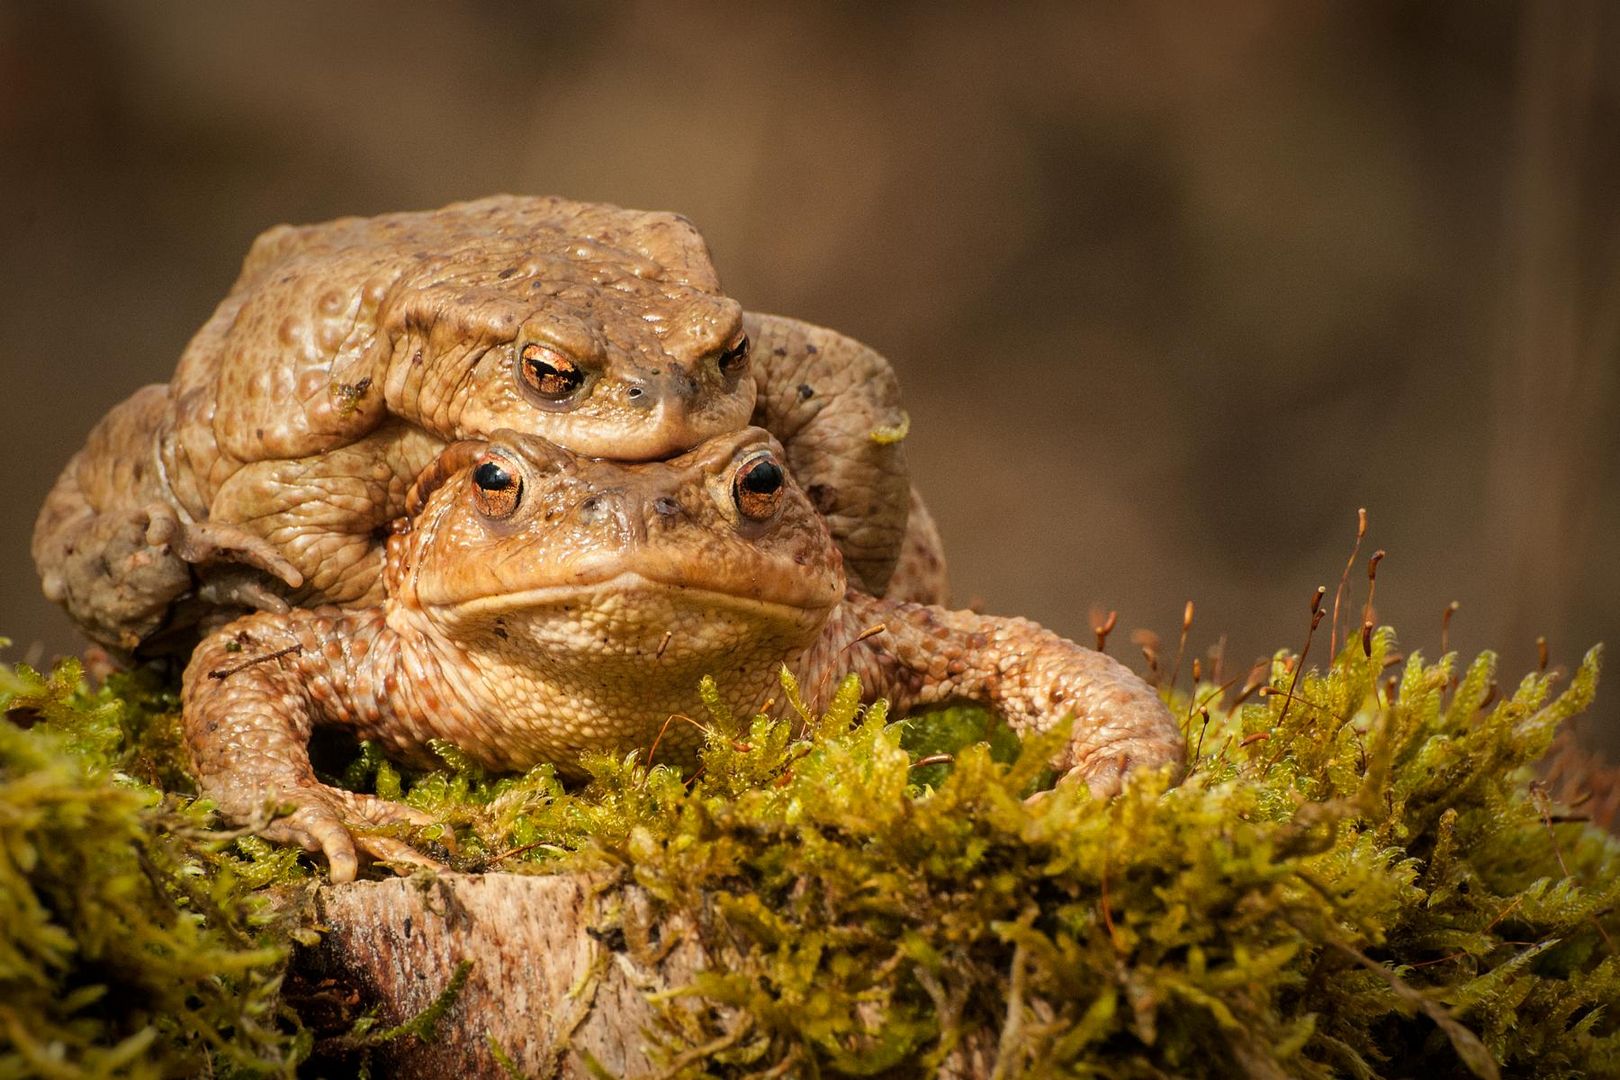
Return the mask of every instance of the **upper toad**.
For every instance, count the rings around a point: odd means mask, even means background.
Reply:
[[[702,238],[684,217],[548,198],[498,196],[437,210],[272,229],[256,240],[234,289],[189,345],[170,384],[145,388],[109,414],[65,471],[41,512],[32,548],[47,591],[97,640],[129,651],[171,630],[183,641],[192,622],[245,608],[283,610],[289,604],[368,604],[380,598],[381,528],[400,514],[411,479],[449,442],[508,427],[537,434],[579,453],[634,461],[665,458],[754,421],[780,435],[789,463],[814,495],[857,583],[882,593],[907,537],[913,571],[903,594],[938,600],[944,588],[937,539],[924,512],[915,513],[899,438],[906,426],[893,373],[881,355],[839,334],[782,317],[748,314],[721,291]]]

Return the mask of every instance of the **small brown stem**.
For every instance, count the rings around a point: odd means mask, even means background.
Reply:
[[[294,644],[273,652],[251,658],[231,667],[215,669],[208,672],[208,679],[222,680],[257,665],[280,659],[289,655],[300,655],[303,651],[302,644]]]
[[[1104,620],[1100,623],[1094,622],[1092,627],[1096,640],[1096,651],[1105,653],[1107,638],[1117,625],[1118,615],[1117,610],[1110,610]]]
[[[1179,677],[1179,671],[1194,615],[1194,601],[1188,600],[1185,604],[1181,629],[1175,661],[1172,669],[1168,686],[1172,691]]]
[[[1339,584],[1335,592],[1332,610],[1332,624],[1330,630],[1330,655],[1337,656],[1337,633],[1339,622],[1340,602],[1347,586],[1349,575],[1357,557],[1367,529],[1367,509],[1363,507],[1358,509],[1358,522],[1357,531],[1351,554],[1348,559]]]

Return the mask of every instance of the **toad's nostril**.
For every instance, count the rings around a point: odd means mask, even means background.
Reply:
[[[644,540],[647,532],[640,501],[622,488],[612,488],[587,497],[578,504],[576,520],[602,538],[620,542]]]
[[[644,392],[643,388],[638,386],[636,387],[631,387],[628,391],[628,397],[632,399],[638,398],[642,396]]]
[[[676,500],[668,496],[661,496],[654,501],[654,508],[657,513],[666,516],[672,516],[679,513],[680,508]]]

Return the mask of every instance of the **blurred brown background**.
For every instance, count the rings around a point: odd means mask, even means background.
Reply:
[[[34,512],[58,471],[99,415],[143,383],[166,379],[185,341],[227,289],[253,235],[270,224],[438,205],[497,191],[559,194],[687,213],[705,230],[729,290],[750,306],[820,321],[868,341],[892,358],[910,395],[912,464],[949,544],[958,599],[1033,617],[1084,641],[1093,603],[1121,610],[1115,653],[1132,653],[1123,629],[1147,625],[1174,640],[1185,599],[1197,601],[1196,643],[1228,631],[1235,659],[1301,643],[1311,589],[1339,579],[1360,505],[1371,509],[1369,545],[1390,550],[1379,577],[1379,612],[1411,646],[1436,651],[1443,606],[1459,599],[1453,645],[1501,648],[1510,678],[1534,662],[1538,633],[1565,664],[1594,640],[1620,641],[1620,7],[1586,4],[1235,1],[1200,5],[349,4],[15,3],[0,7],[0,415],[11,445],[0,534],[0,630],[16,639],[13,658],[74,648],[67,621],[41,599],[26,553]],[[1588,727],[1620,744],[1620,692],[1614,679]]]

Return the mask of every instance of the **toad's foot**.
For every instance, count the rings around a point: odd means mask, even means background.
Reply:
[[[49,599],[61,603],[99,641],[119,649],[132,650],[166,623],[173,603],[195,586],[193,566],[200,563],[237,562],[297,587],[303,575],[267,541],[229,525],[184,523],[168,504],[154,503],[138,508],[79,515],[77,522],[53,535],[48,561],[40,559],[44,592]],[[285,610],[285,602],[261,581],[235,591],[230,600],[244,606]]]
[[[446,869],[445,865],[421,853],[396,834],[437,824],[432,816],[402,804],[376,797],[348,792],[319,784],[271,794],[272,799],[296,807],[291,814],[273,819],[257,832],[270,841],[294,844],[325,857],[334,884],[355,880],[362,853],[373,861],[390,865],[397,872],[405,873],[418,868]]]
[[[1110,799],[1122,793],[1126,777],[1135,771],[1171,767],[1174,777],[1179,777],[1184,767],[1184,756],[1179,751],[1179,743],[1160,739],[1140,739],[1121,742],[1107,747],[1106,752],[1096,753],[1057,778],[1057,787],[1084,783],[1095,799]],[[1024,801],[1032,807],[1053,795],[1053,789],[1043,789],[1033,793]]]
[[[1094,797],[1105,799],[1114,797],[1122,791],[1125,777],[1137,769],[1154,769],[1172,766],[1178,778],[1185,764],[1182,740],[1176,738],[1138,739],[1121,740],[1098,749],[1076,764],[1070,771],[1059,778],[1058,784],[1085,783]]]
[[[166,507],[159,511],[144,507],[95,514],[86,507],[71,523],[51,534],[43,555],[36,551],[46,597],[62,604],[99,641],[116,648],[131,650],[165,622],[171,603],[193,586],[190,566],[167,542],[153,540],[154,524],[160,537],[170,529],[160,521],[174,519],[173,511]]]

